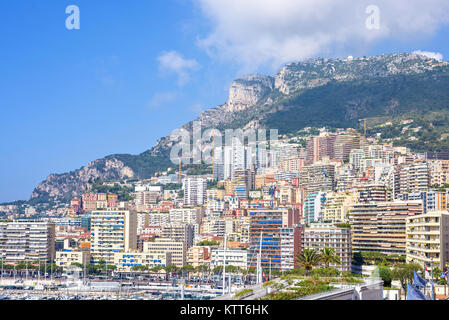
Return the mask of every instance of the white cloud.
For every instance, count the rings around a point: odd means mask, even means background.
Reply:
[[[176,74],[178,78],[178,84],[182,86],[188,82],[190,78],[189,73],[198,69],[200,65],[195,59],[185,59],[182,55],[175,51],[171,51],[167,52],[163,52],[157,59],[158,59],[161,72],[165,72],[172,73]]]
[[[435,59],[440,61],[443,60],[443,55],[441,53],[437,52],[433,52],[417,50],[412,53],[417,54],[425,56],[429,58]]]
[[[195,0],[201,11],[211,22],[211,32],[199,40],[199,45],[209,52],[213,57],[247,66],[250,72],[263,65],[276,68],[281,64],[295,60],[300,60],[316,56],[359,54],[364,54],[367,48],[378,40],[391,39],[410,40],[431,35],[444,24],[449,23],[449,1],[441,0],[307,0]],[[365,26],[369,15],[366,10],[371,4],[379,7],[380,19],[379,29],[370,30]]]
[[[173,101],[177,98],[178,94],[175,92],[161,92],[154,94],[154,95],[148,103],[148,107],[151,109],[156,109],[164,105]]]

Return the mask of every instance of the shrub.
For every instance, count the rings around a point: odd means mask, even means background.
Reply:
[[[253,293],[253,289],[246,289],[242,290],[234,294],[234,298],[236,298],[237,299]]]

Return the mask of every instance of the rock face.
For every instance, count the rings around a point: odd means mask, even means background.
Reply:
[[[128,167],[121,161],[111,158],[113,159],[101,159],[91,162],[86,166],[78,170],[65,174],[58,175],[56,174],[52,174],[43,182],[36,187],[32,194],[32,199],[43,196],[59,200],[69,200],[71,197],[79,195],[86,191],[86,187],[89,181],[97,179],[104,180],[110,180],[132,178],[134,177],[134,173],[132,169]]]
[[[313,59],[298,63],[293,63],[285,66],[275,75],[275,88],[279,90],[283,94],[287,95],[302,89],[308,89],[324,85],[331,81],[345,81],[384,77],[400,74],[408,75],[413,74],[421,74],[439,67],[448,65],[448,63],[435,60],[422,55],[414,54],[391,54],[371,57],[367,58],[329,59]]]
[[[270,92],[271,92],[274,86],[274,80],[272,77],[260,75],[249,75],[239,79],[235,80],[231,85],[229,92],[229,99],[227,103],[227,111],[232,112],[241,111],[255,105],[265,96]]]
[[[445,73],[449,74],[449,63],[432,59],[425,56],[414,54],[394,54],[363,58],[333,59],[313,59],[284,66],[275,76],[251,75],[235,80],[232,84],[229,91],[229,98],[226,103],[207,110],[201,114],[197,120],[202,121],[202,128],[216,128],[222,130],[226,128],[256,128],[264,124],[264,117],[282,112],[282,101],[292,97],[296,97],[313,88],[323,87],[331,82],[343,83],[355,80],[369,80],[383,78],[396,75],[417,75],[440,70]],[[49,200],[67,200],[76,195],[80,195],[85,191],[89,179],[111,180],[129,178],[147,178],[156,171],[164,170],[168,167],[173,165],[169,159],[169,149],[172,144],[168,136],[160,139],[154,147],[139,155],[115,155],[97,160],[78,170],[63,174],[52,174],[43,182],[36,187],[32,195],[32,199]],[[352,119],[358,117],[363,108],[368,109],[362,96],[360,101],[355,98],[345,104],[346,116]],[[394,110],[398,107],[398,102],[391,98],[385,107]],[[191,130],[192,121],[182,127]],[[326,111],[320,105],[318,112]],[[307,101],[309,106],[315,101]],[[283,126],[284,122],[278,125]]]

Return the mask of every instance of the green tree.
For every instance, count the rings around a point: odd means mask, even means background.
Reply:
[[[321,262],[322,260],[320,253],[318,251],[311,249],[304,249],[302,252],[298,253],[298,254],[295,259],[296,263],[301,267],[305,268],[306,271],[306,275],[309,276],[311,270]]]
[[[195,268],[191,265],[186,265],[182,267],[181,270],[184,274],[185,271],[187,275],[188,278],[190,273],[195,271]]]
[[[326,268],[329,268],[330,263],[334,264],[339,265],[341,264],[341,260],[339,256],[336,253],[334,248],[329,248],[325,247],[321,252],[321,256],[322,262],[324,262]]]
[[[163,268],[160,266],[157,266],[153,267],[149,270],[152,272],[156,273],[160,272]]]
[[[434,269],[433,267],[433,275],[434,279],[438,280],[440,278],[441,270],[439,267],[435,267]]]
[[[379,266],[379,274],[380,278],[384,281],[384,286],[389,287],[391,286],[392,277],[390,268],[386,266]]]
[[[148,267],[143,265],[135,265],[137,266],[133,266],[132,269],[134,271],[139,271],[143,272],[148,270]]]
[[[168,275],[169,273],[178,272],[178,267],[175,265],[170,265],[165,267],[164,268],[164,269],[166,273],[166,278],[168,278]]]
[[[423,271],[422,267],[418,264],[414,263],[406,264],[408,263],[402,263],[400,264],[399,264],[392,270],[391,275],[392,279],[396,279],[399,280],[403,289],[406,290],[406,287],[407,283],[412,282],[413,276],[413,272],[416,271]]]

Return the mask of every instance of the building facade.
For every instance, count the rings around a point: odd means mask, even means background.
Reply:
[[[341,264],[340,265],[332,264],[329,266],[334,267],[343,272],[351,272],[352,258],[351,235],[351,229],[347,228],[339,227],[335,224],[329,223],[312,223],[310,227],[306,227],[304,233],[304,240],[303,245],[305,249],[309,249],[321,251],[325,248],[331,248],[335,250],[335,254],[339,256]]]
[[[114,259],[114,253],[122,251],[137,250],[137,212],[128,210],[120,210],[108,209],[106,210],[93,211],[91,217],[91,255],[92,263],[99,263],[102,261],[109,263],[113,263]]]
[[[10,263],[14,264],[22,262],[39,260],[42,262],[46,261],[49,262],[55,260],[55,224],[51,222],[31,221],[14,221],[10,222],[0,222],[0,257],[2,257],[4,263]]]
[[[406,263],[418,263],[423,266],[426,265],[430,267],[432,263],[439,266],[443,271],[449,261],[449,211],[430,211],[425,214],[408,217],[406,224],[406,234],[407,238],[406,247]]]

